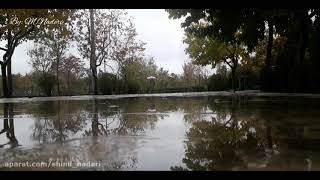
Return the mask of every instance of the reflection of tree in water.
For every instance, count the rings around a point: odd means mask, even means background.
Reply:
[[[197,121],[199,121],[206,117],[210,110],[211,109],[207,106],[208,102],[208,98],[206,97],[192,97],[190,98],[182,98],[177,102],[177,106],[184,114],[184,119],[187,123],[191,123]]]
[[[268,167],[269,169],[278,170],[312,170],[319,169],[320,165],[320,155],[319,150],[320,138],[319,134],[320,130],[319,121],[320,114],[319,109],[320,105],[318,100],[306,99],[284,98],[276,98],[260,103],[259,111],[258,113],[260,118],[265,120],[267,123],[269,138],[269,143],[274,145],[276,144],[280,154],[273,157]]]
[[[260,120],[260,122],[250,118],[251,114],[250,113],[245,115],[241,114],[235,101],[221,102],[215,99],[210,99],[210,104],[209,105],[214,115],[211,121],[196,121],[192,123],[192,126],[189,130],[186,135],[187,136],[185,157],[182,162],[185,163],[188,169],[193,170],[220,170],[243,169],[247,169],[253,161],[258,166],[263,166],[267,160],[267,155],[264,151],[269,148],[266,140],[265,139],[265,129]],[[172,167],[171,170],[182,170],[182,167]]]
[[[72,103],[67,101],[46,101],[35,107],[33,114],[37,119],[35,122],[33,132],[33,138],[38,140],[38,141],[43,143],[48,142],[62,142],[66,140],[71,135],[73,135],[81,131],[85,124],[85,118],[84,113],[80,111],[79,107],[76,103]]]
[[[147,99],[131,99],[130,101],[126,99],[123,100],[111,101],[107,103],[104,103],[97,101],[94,102],[89,110],[92,121],[92,125],[91,129],[85,131],[85,135],[93,135],[91,134],[100,135],[108,134],[127,135],[140,135],[144,133],[146,129],[154,129],[155,124],[159,119],[163,119],[167,114],[159,111],[163,111],[164,104],[161,104],[162,101],[160,101],[150,98]]]
[[[146,129],[152,129],[156,121],[166,115],[156,112],[147,112],[151,108],[161,109],[165,105],[159,105],[162,101],[138,101],[108,100],[103,101],[97,100],[93,101],[78,102],[76,101],[48,101],[32,107],[28,107],[36,119],[33,129],[33,138],[38,140],[42,143],[51,142],[61,142],[68,143],[76,135],[77,137],[90,136],[87,144],[82,145],[82,150],[85,155],[79,155],[82,160],[86,158],[90,160],[101,160],[107,163],[108,167],[118,168],[122,169],[129,166],[134,167],[136,156],[133,152],[136,145],[136,138],[128,138],[132,140],[124,140],[120,138],[121,143],[130,145],[130,147],[125,147],[126,151],[121,147],[119,147],[121,151],[124,150],[128,154],[117,154],[117,143],[110,145],[110,139],[104,139],[109,137],[108,135],[116,134],[117,135],[128,135],[133,136],[138,135]],[[113,153],[113,157],[103,154],[110,152],[110,148],[114,148],[111,152]],[[78,156],[74,150],[70,150],[70,156]],[[111,135],[111,140],[114,141],[119,138],[112,139]]]
[[[90,151],[94,152],[96,153],[91,153],[93,159],[105,159],[105,161],[111,162],[116,169],[134,169],[136,165],[136,155],[137,141],[139,138],[134,136],[144,135],[146,131],[154,129],[157,121],[159,121],[168,115],[167,113],[171,111],[173,107],[176,107],[177,103],[170,101],[166,101],[160,98],[138,98],[136,99],[128,99],[105,101],[94,101],[87,109],[89,113],[89,116],[92,122],[92,126],[88,129],[86,131],[85,135],[90,136],[104,136],[107,134],[106,138],[111,138],[108,142],[102,141],[100,137],[95,139],[91,142]],[[99,149],[105,150],[103,148],[115,148],[107,154],[103,154],[103,150],[101,156],[98,155]],[[113,144],[109,141],[120,141]],[[114,135],[121,135],[114,139],[113,139]],[[130,138],[126,137],[130,135]]]
[[[135,149],[137,145],[137,137],[126,138],[125,136],[135,136],[140,135],[147,129],[153,129],[156,121],[164,115],[158,115],[157,112],[150,111],[150,109],[158,109],[158,104],[152,100],[146,101],[135,100],[131,101],[123,100],[119,100],[103,101],[93,100],[86,109],[88,112],[88,117],[91,121],[91,126],[83,132],[85,136],[92,136],[88,150],[87,158],[93,160],[101,160],[110,169],[116,170],[125,169],[136,169],[137,157]],[[111,135],[122,135],[116,137]]]
[[[185,155],[182,162],[186,165],[187,169],[177,166],[170,168],[173,170],[249,170],[307,170],[319,168],[320,156],[317,144],[320,144],[319,128],[317,118],[320,114],[316,107],[320,107],[315,102],[307,101],[302,102],[288,100],[270,99],[266,101],[262,99],[244,99],[236,97],[232,99],[209,98],[208,102],[213,114],[212,121],[194,121],[186,136],[187,137]]]
[[[91,128],[89,130],[85,130],[84,135],[87,136],[91,136],[106,135],[108,134],[107,131],[108,124],[107,120],[105,126],[101,123],[99,121],[99,104],[98,100],[94,100],[92,104],[91,105],[91,110],[89,110],[89,116],[92,116],[91,124]]]
[[[1,134],[5,133],[7,138],[8,138],[9,142],[8,142],[4,144],[0,144],[0,148],[6,145],[10,145],[10,148],[14,148],[18,146],[19,146],[18,140],[16,139],[14,129],[14,121],[13,106],[15,106],[11,103],[4,103],[3,106],[3,113],[4,117],[3,122],[3,128],[0,132],[0,134]]]
[[[41,149],[20,150],[9,154],[3,159],[11,158],[14,154],[16,162],[22,162],[26,161],[33,162],[38,162],[40,161],[49,162],[49,160],[62,160],[65,162],[71,160],[78,160],[81,162],[97,162],[101,160],[102,167],[91,168],[97,170],[113,170],[127,168],[134,168],[135,160],[134,154],[129,151],[127,151],[129,157],[127,159],[126,155],[119,155],[115,154],[115,150],[111,150],[112,156],[105,156],[110,153],[110,147],[114,147],[118,143],[115,143],[116,139],[106,139],[97,136],[101,135],[98,131],[96,127],[99,126],[99,110],[98,106],[92,106],[92,111],[87,111],[83,103],[74,101],[48,101],[35,105],[30,105],[26,107],[33,115],[35,119],[33,129],[32,138],[38,140],[42,144]],[[7,115],[14,110],[9,111],[7,104],[4,108],[4,129],[0,132],[7,133],[7,138],[11,137],[10,142],[12,147],[14,138],[13,125],[13,120],[11,121],[11,115]],[[93,130],[90,136],[96,136],[96,137],[81,139],[82,134],[86,127],[86,120],[91,121],[90,126]],[[92,118],[88,119],[87,120],[88,114],[94,112]],[[65,168],[52,168],[62,170]],[[73,140],[77,140],[76,144],[73,143]],[[136,145],[131,143],[133,147]]]

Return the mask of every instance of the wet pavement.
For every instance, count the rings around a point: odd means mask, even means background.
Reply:
[[[304,170],[320,170],[320,106],[320,100],[311,96],[282,96],[277,95],[253,96],[259,92],[250,91],[238,96],[230,95],[226,92],[208,95],[208,93],[200,94],[193,93],[185,94],[162,94],[146,95],[56,97],[48,98],[23,98],[1,99],[0,106],[1,113],[0,128],[0,170],[153,170]]]

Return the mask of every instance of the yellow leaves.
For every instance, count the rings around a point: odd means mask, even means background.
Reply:
[[[222,41],[217,38],[208,36],[204,37],[198,37],[192,34],[187,33],[184,43],[188,44],[186,51],[195,64],[202,65],[210,65],[214,66],[224,62],[228,62],[232,59],[238,61],[242,59],[244,60],[248,60],[248,55],[245,49],[245,47],[236,43],[227,43]],[[231,65],[234,63],[232,61]]]

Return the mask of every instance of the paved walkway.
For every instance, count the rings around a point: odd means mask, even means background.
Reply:
[[[114,95],[92,95],[70,96],[66,96],[44,97],[36,97],[30,98],[26,97],[14,98],[0,98],[0,103],[14,103],[23,102],[43,101],[60,100],[82,100],[105,99],[118,99],[122,98],[145,97],[187,97],[210,96],[248,96],[271,97],[301,97],[316,98],[320,98],[320,94],[311,94],[289,93],[265,93],[261,92],[258,90],[248,90],[244,91],[238,91],[234,93],[230,91],[226,91],[204,92],[196,92],[174,93],[166,93],[144,94],[136,94]]]

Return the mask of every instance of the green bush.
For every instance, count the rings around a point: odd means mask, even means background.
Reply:
[[[98,87],[100,92],[105,95],[109,94],[113,94],[115,92],[117,85],[117,79],[115,75],[110,73],[101,73],[98,80]]]
[[[134,94],[139,93],[139,92],[141,88],[138,80],[128,80],[127,83],[127,88],[128,86],[127,93],[130,94]]]
[[[227,82],[228,80],[224,77],[219,74],[215,74],[213,75],[209,78],[208,89],[210,91],[219,91],[226,90],[227,88],[228,83]]]
[[[241,79],[241,84],[239,85],[238,83],[238,87],[241,86],[240,89],[240,90],[249,89],[255,89],[258,85],[259,87],[259,82],[260,80],[264,81],[268,80],[269,81],[271,80],[265,79],[265,77],[261,77],[261,80],[260,77],[259,72],[253,71],[254,70],[250,67],[246,66],[240,66],[237,71],[236,75],[237,77],[237,81],[239,81],[239,77],[243,79]],[[264,73],[268,73],[262,70],[263,73],[261,73],[262,76],[267,74]],[[268,77],[271,77],[272,75],[272,74],[270,71]],[[269,82],[269,85],[271,83],[272,85],[272,82]]]
[[[54,86],[56,81],[56,77],[54,75],[50,74],[45,74],[41,76],[40,76],[38,80],[38,85],[41,90],[47,96],[51,96],[53,91]]]

